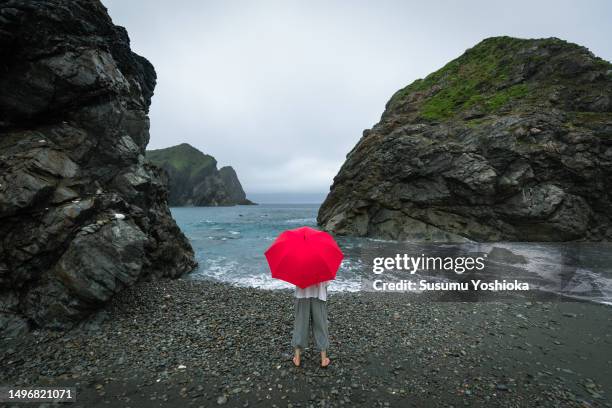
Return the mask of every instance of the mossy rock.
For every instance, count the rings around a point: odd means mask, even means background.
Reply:
[[[612,64],[599,58],[594,57],[584,48],[556,38],[534,40],[520,39],[508,37],[494,37],[483,41],[426,78],[417,80],[394,94],[387,106],[387,112],[401,111],[403,105],[409,105],[414,116],[426,121],[440,121],[458,118],[470,110],[476,110],[482,115],[518,110],[537,105],[550,106],[555,85],[566,83],[568,75],[578,74],[589,65],[598,65],[606,69],[612,69]],[[572,57],[573,67],[569,62],[565,70],[547,70],[542,67],[564,57]]]

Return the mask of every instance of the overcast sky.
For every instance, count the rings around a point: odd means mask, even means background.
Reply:
[[[148,148],[160,148],[186,142],[215,157],[220,165],[233,165],[247,193],[326,193],[346,154],[360,138],[363,129],[369,128],[378,121],[387,101],[395,91],[437,69],[486,37],[504,35],[529,38],[554,36],[584,45],[604,59],[612,60],[612,1],[463,1],[309,1],[103,0],[114,22],[127,28],[134,51],[151,60],[157,72],[158,81],[151,109],[151,140]]]

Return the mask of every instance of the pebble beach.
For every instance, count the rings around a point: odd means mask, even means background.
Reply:
[[[293,297],[291,292],[237,287],[212,281],[168,280],[141,283],[122,292],[100,313],[68,332],[36,331],[19,346],[0,350],[0,384],[15,386],[75,386],[78,401],[70,406],[97,407],[333,407],[337,406],[392,407],[452,407],[471,406],[494,407],[587,407],[612,406],[612,310],[609,306],[577,302],[558,303],[536,302],[492,303],[433,302],[399,293],[334,293],[328,298],[332,366],[321,370],[317,353],[307,349],[301,368],[292,367],[290,340],[293,318]]]

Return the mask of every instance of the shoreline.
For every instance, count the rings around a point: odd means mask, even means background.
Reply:
[[[328,299],[332,366],[326,370],[319,369],[316,353],[306,350],[303,368],[292,367],[290,340],[293,318],[293,298],[290,290],[273,290],[239,287],[210,280],[181,279],[139,283],[121,293],[102,311],[70,332],[35,331],[19,348],[0,352],[0,384],[16,386],[77,386],[77,406],[147,407],[152,406],[296,406],[459,406],[609,406],[612,387],[612,316],[606,305],[582,302],[552,303],[528,301],[507,303],[431,302],[426,298],[395,293],[333,292]]]

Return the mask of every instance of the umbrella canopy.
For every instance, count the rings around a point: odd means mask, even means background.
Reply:
[[[322,282],[335,279],[336,273],[343,258],[343,254],[332,236],[325,232],[308,227],[299,227],[301,228],[283,231],[265,252],[266,257],[273,277],[290,283],[303,288]]]

